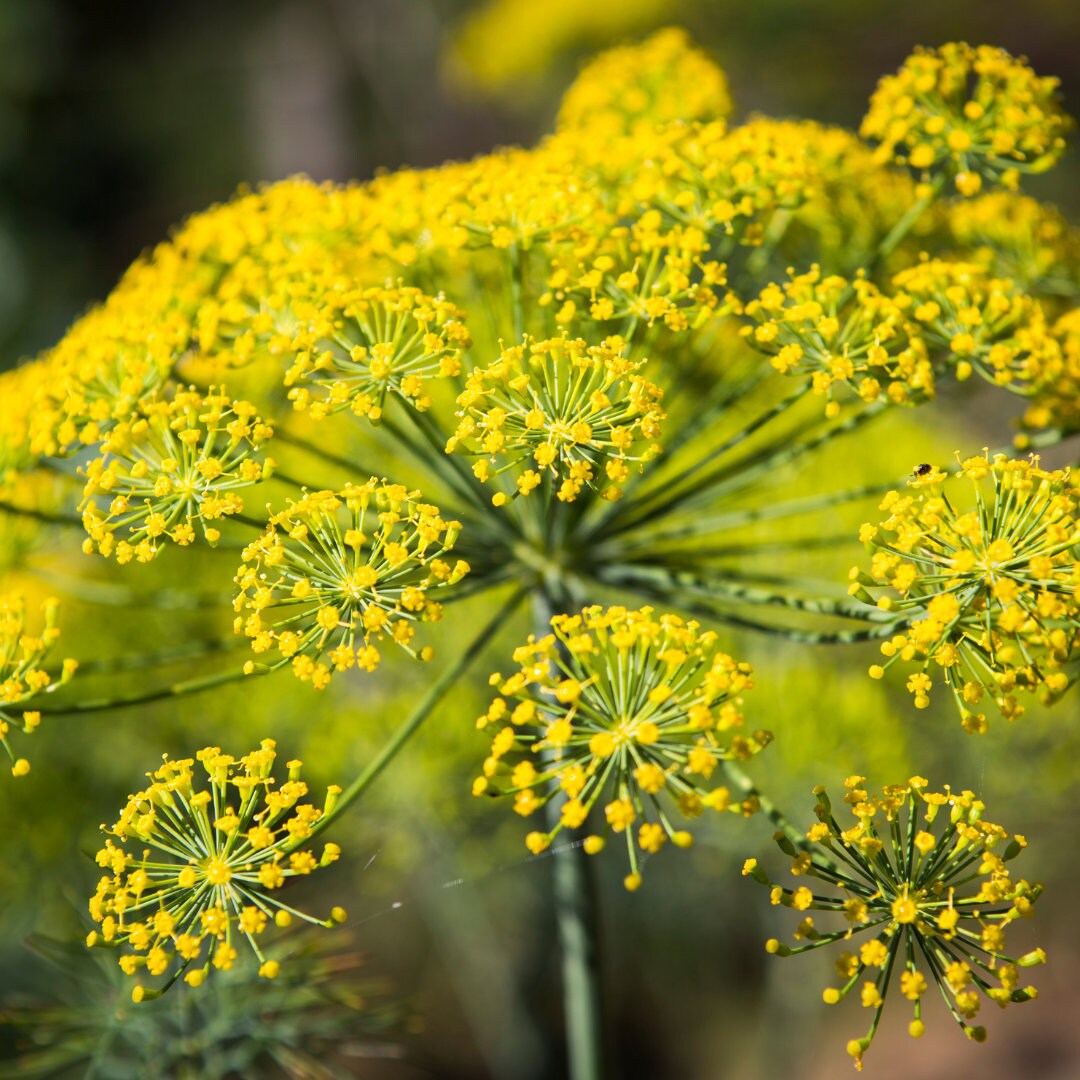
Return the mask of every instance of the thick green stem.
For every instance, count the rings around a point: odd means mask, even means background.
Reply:
[[[332,813],[326,815],[315,824],[311,832],[302,842],[306,844],[316,835],[330,826],[370,785],[383,771],[436,707],[446,693],[471,665],[510,616],[524,596],[524,590],[518,589],[461,655],[430,686],[424,697],[394,733],[379,753],[364,769],[341,795],[335,804]]]
[[[178,681],[150,691],[142,691],[113,698],[100,698],[49,706],[40,698],[35,698],[23,705],[8,706],[10,711],[20,713],[32,709],[41,709],[51,716],[105,711],[113,709],[151,703],[157,701],[201,692],[244,679],[270,673],[283,665],[279,663],[272,666],[257,669],[248,675],[238,668],[197,678]]]
[[[603,1075],[603,1028],[600,989],[596,899],[587,855],[579,844],[557,849],[552,856],[554,901],[561,956],[567,1048],[567,1075],[570,1080],[600,1080]],[[539,638],[550,631],[550,617],[559,600],[543,592],[535,600],[535,632]],[[548,829],[555,829],[560,823],[560,811],[550,799],[545,807]]]

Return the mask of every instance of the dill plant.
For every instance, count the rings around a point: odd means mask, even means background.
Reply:
[[[585,854],[600,857],[614,833],[626,849],[628,890],[642,886],[644,864],[665,846],[688,849],[713,812],[769,816],[792,867],[848,897],[776,886],[754,859],[745,872],[771,885],[774,904],[842,912],[849,926],[825,937],[806,918],[786,955],[866,930],[872,941],[842,958],[840,999],[869,971],[861,1002],[875,1010],[870,1033],[848,1047],[860,1066],[890,991],[916,1003],[935,981],[970,1037],[976,987],[998,1003],[1031,999],[996,929],[1030,912],[1039,887],[1011,880],[1003,865],[1022,847],[982,819],[978,798],[914,778],[875,799],[848,780],[856,827],[840,828],[820,788],[815,826],[797,829],[739,766],[771,741],[750,690],[769,675],[738,659],[743,634],[760,633],[811,647],[877,642],[887,662],[922,665],[907,683],[919,707],[938,681],[958,694],[967,730],[984,733],[983,696],[1014,717],[1017,691],[1060,697],[1074,679],[1077,638],[1075,492],[1067,471],[1044,471],[1037,458],[965,457],[959,470],[977,485],[975,510],[957,512],[945,469],[901,463],[885,456],[883,483],[848,488],[816,470],[825,449],[854,442],[889,410],[924,407],[945,387],[958,404],[974,378],[1025,403],[1020,450],[1049,447],[1077,429],[1077,234],[1057,213],[1015,192],[1021,176],[1053,165],[1069,126],[1050,80],[995,47],[921,49],[877,89],[860,133],[758,116],[735,124],[726,78],[676,30],[599,57],[567,92],[554,132],[535,146],[338,187],[295,179],[245,192],[182,223],[46,354],[0,378],[0,507],[3,517],[72,539],[103,575],[148,607],[165,600],[139,577],[168,559],[178,595],[195,588],[183,567],[196,548],[221,569],[197,603],[232,612],[247,658],[211,646],[215,670],[175,682],[163,670],[184,654],[177,640],[119,662],[140,670],[135,692],[81,697],[73,663],[55,677],[39,665],[56,632],[52,605],[43,638],[23,633],[24,600],[6,599],[0,637],[0,735],[68,714],[107,713],[204,694],[234,681],[296,678],[314,699],[336,676],[370,680],[388,643],[439,672],[382,751],[317,809],[292,762],[288,781],[273,780],[273,740],[239,759],[215,746],[160,766],[122,812],[101,855],[91,945],[118,948],[137,1001],[155,997],[182,974],[191,991],[241,962],[233,942],[248,939],[264,979],[280,973],[256,940],[269,923],[292,921],[287,884],[337,860],[337,844],[303,849],[347,813],[491,643],[515,666],[490,680],[497,695],[477,724],[493,736],[473,790],[540,822],[522,837],[535,854],[581,828],[584,840],[555,846],[554,891],[563,959],[570,1076],[585,1080],[603,1069]],[[423,643],[423,623],[453,619],[465,598],[484,597],[490,610],[447,662]],[[835,561],[859,538],[873,548],[869,570],[804,576],[808,551]],[[890,517],[851,534],[818,535],[820,517],[875,504]],[[533,631],[514,649],[514,613],[528,607]],[[973,896],[958,890],[973,866],[985,879]],[[108,674],[110,658],[86,656],[83,670]],[[196,758],[211,786],[194,790]]]

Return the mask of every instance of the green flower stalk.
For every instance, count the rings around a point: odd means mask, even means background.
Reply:
[[[604,830],[587,836],[583,846],[590,855],[601,851],[612,833],[624,835],[630,868],[625,884],[630,891],[640,887],[642,857],[656,854],[670,840],[677,848],[691,847],[693,834],[672,822],[671,812],[692,820],[708,809],[749,815],[758,809],[756,799],[739,800],[712,779],[722,761],[750,759],[772,740],[768,731],[743,734],[742,693],[753,686],[750,666],[720,651],[716,634],[671,614],[655,615],[648,606],[636,611],[592,606],[575,615],[557,615],[550,620],[554,633],[530,640],[513,653],[520,670],[506,679],[494,674],[490,681],[501,692],[476,724],[480,729],[499,725],[473,794],[512,794],[515,812],[527,818],[554,798],[559,800],[560,816],[553,829],[530,832],[525,843],[536,854],[546,850],[562,829],[576,830],[603,812]]]
[[[869,795],[862,776],[847,777],[844,799],[856,821],[845,828],[837,820],[824,787],[815,788],[817,822],[807,831],[805,843],[797,848],[783,832],[775,836],[782,851],[792,857],[791,874],[809,882],[790,889],[774,883],[755,859],[747,859],[742,872],[770,888],[771,902],[806,914],[795,933],[795,947],[771,938],[765,945],[770,954],[788,957],[840,942],[853,944],[835,962],[840,985],[826,988],[822,999],[833,1005],[857,990],[863,1007],[874,1010],[868,1034],[850,1041],[847,1048],[858,1069],[875,1035],[890,989],[912,1003],[915,1014],[908,1031],[916,1039],[923,1035],[922,1000],[929,988],[935,985],[966,1036],[981,1043],[986,1028],[972,1024],[984,998],[1002,1007],[1036,998],[1035,987],[1020,985],[1021,969],[1044,963],[1047,957],[1041,948],[1014,959],[1005,954],[1005,931],[1015,920],[1031,916],[1042,887],[1011,878],[1007,865],[1026,845],[1026,841],[983,819],[984,805],[972,792],[928,791],[926,779],[914,776],[905,784],[884,787],[881,797]],[[812,912],[829,912],[843,920],[840,930],[819,930]]]
[[[210,786],[198,786],[193,759],[169,760],[151,775],[151,786],[130,796],[116,824],[101,829],[111,837],[95,857],[99,866],[109,871],[99,882],[88,909],[100,928],[86,939],[89,946],[124,947],[119,963],[125,974],[166,978],[161,988],[137,983],[131,995],[136,1002],[156,997],[182,976],[190,986],[200,986],[212,970],[230,970],[238,957],[236,945],[245,939],[259,960],[259,976],[273,979],[281,969],[278,961],[266,957],[258,940],[271,924],[284,929],[297,918],[326,928],[345,921],[344,910],[336,906],[325,920],[307,914],[281,901],[279,892],[289,879],[306,876],[339,859],[340,847],[327,842],[320,853],[300,848],[321,818],[331,812],[341,788],[330,786],[322,809],[303,801],[309,789],[300,778],[300,761],[288,762],[289,778],[277,788],[271,772],[276,755],[274,741],[266,739],[259,748],[237,760],[212,746],[197,753]]]

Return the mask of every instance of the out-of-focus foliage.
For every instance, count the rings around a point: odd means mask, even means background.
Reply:
[[[136,1006],[111,959],[43,936],[29,940],[28,947],[49,966],[54,993],[47,998],[26,994],[10,997],[0,1009],[0,1071],[5,1077],[106,1078],[117,1080],[141,1078],[284,1078],[324,1080],[340,1075],[341,1063],[355,1059],[398,1057],[406,1013],[389,995],[386,981],[369,972],[364,955],[339,939],[330,949],[324,939],[294,938],[271,952],[286,961],[280,978],[252,988],[253,973],[223,973],[200,995],[172,995],[152,1004]]]

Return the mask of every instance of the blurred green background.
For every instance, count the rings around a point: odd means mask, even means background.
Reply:
[[[500,144],[533,141],[550,128],[559,95],[591,51],[671,22],[684,24],[730,75],[738,116],[762,112],[856,125],[878,77],[895,69],[913,46],[958,39],[1002,45],[1061,79],[1067,109],[1080,114],[1080,18],[1074,0],[916,2],[664,0],[472,4],[447,0],[191,0],[169,4],[0,0],[0,366],[50,345],[89,303],[104,296],[128,263],[186,215],[229,196],[239,184],[305,173],[317,179],[366,179],[378,169],[468,157]],[[371,1001],[395,1000],[386,1028],[370,1036],[358,1010],[335,1014],[342,1034],[322,1059],[331,1076],[545,1079],[562,1075],[558,969],[546,863],[524,856],[521,822],[505,809],[467,798],[485,744],[470,724],[485,702],[477,679],[445,704],[352,818],[352,834],[339,838],[349,858],[313,886],[317,903],[345,902],[356,947],[370,954],[363,970],[388,982]],[[877,1040],[865,1074],[874,1077],[1028,1076],[1064,1080],[1080,1074],[1080,1032],[1069,1020],[1080,1004],[1067,972],[1080,951],[1073,915],[1077,742],[1074,702],[977,741],[960,732],[948,701],[934,714],[913,716],[901,688],[870,683],[863,674],[872,652],[778,651],[771,643],[743,638],[739,652],[766,672],[747,709],[778,736],[753,771],[799,823],[809,817],[812,784],[873,768],[872,783],[918,772],[984,792],[994,819],[1033,838],[1022,869],[1055,885],[1040,906],[1039,929],[1016,932],[1021,947],[1048,941],[1053,963],[1039,980],[1042,1002],[992,1018],[991,1048],[968,1046],[942,1014],[919,1044],[906,1039],[896,1016]],[[374,752],[415,697],[415,672],[398,662],[373,679],[340,680],[314,710],[306,687],[243,688],[129,715],[55,718],[35,736],[35,771],[17,787],[0,782],[0,819],[8,825],[0,865],[0,1001],[75,1001],[67,1027],[38,1013],[30,1026],[45,1041],[81,1038],[70,1021],[95,1001],[94,1024],[137,1033],[123,989],[77,979],[26,952],[19,940],[32,932],[79,938],[97,829],[165,750],[178,755],[213,740],[238,753],[272,732],[287,756],[304,756],[314,785],[345,780]],[[792,928],[737,871],[742,859],[765,848],[766,823],[713,827],[691,854],[666,856],[664,870],[632,899],[621,889],[621,865],[600,861],[605,979],[615,1075],[633,1078],[831,1078],[848,1072],[842,1042],[864,1022],[857,1009],[828,1012],[817,997],[827,971],[768,959],[760,943]],[[68,606],[85,637],[64,641],[65,654],[121,653],[158,627],[115,619],[95,629],[101,608]],[[959,437],[948,403],[875,437],[947,458]],[[1080,160],[1074,148],[1058,168],[1025,188],[1080,217]],[[196,1040],[185,1062],[137,1063],[130,1075],[210,1075]],[[229,632],[197,612],[153,614],[198,641]],[[238,1028],[274,1027],[290,1005],[252,999]],[[160,1019],[179,1044],[207,1020],[160,1002]],[[8,1058],[27,1030],[0,1027],[0,1076],[16,1074]],[[207,554],[206,589],[226,587],[233,565]],[[119,1043],[99,1075],[120,1076],[120,1063],[138,1059]],[[168,566],[148,568],[167,586]],[[494,650],[481,671],[500,666]],[[456,646],[444,630],[442,655]]]

